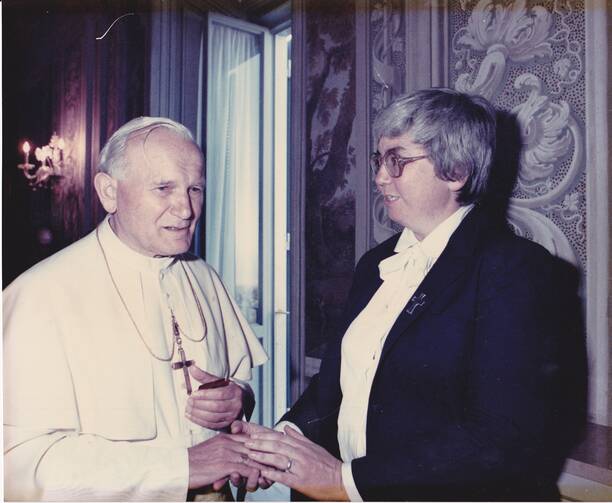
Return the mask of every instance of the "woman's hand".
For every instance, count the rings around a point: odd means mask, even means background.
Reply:
[[[250,435],[251,439],[245,442],[245,447],[249,448],[248,458],[271,467],[268,469],[262,468],[261,476],[272,481],[283,483],[309,497],[319,500],[348,501],[348,496],[343,486],[341,470],[342,462],[325,450],[288,426],[284,433],[273,431],[262,431],[254,432]]]

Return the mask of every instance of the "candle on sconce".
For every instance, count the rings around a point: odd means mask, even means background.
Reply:
[[[24,153],[25,164],[28,165],[29,163],[29,153],[31,148],[29,142],[27,141],[26,140],[23,144],[22,149]]]
[[[28,142],[24,140],[18,149],[23,155],[24,163],[17,164],[17,167],[22,173],[28,181],[29,186],[34,190],[40,187],[48,188],[52,182],[54,183],[64,177],[62,173],[64,164],[63,155],[63,150],[66,145],[63,139],[58,137],[54,132],[49,143],[43,147],[35,147]],[[30,152],[35,156],[32,165],[30,162]]]

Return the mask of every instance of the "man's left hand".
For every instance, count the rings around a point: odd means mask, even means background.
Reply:
[[[284,434],[276,431],[262,432],[255,432],[250,435],[251,440],[246,441],[244,445],[250,449],[249,458],[272,468],[261,470],[261,476],[266,479],[284,484],[315,500],[340,501],[348,501],[348,495],[343,485],[341,472],[342,462],[332,455],[322,447],[314,443],[304,436],[287,426]]]
[[[236,419],[240,419],[243,413],[244,390],[233,381],[222,387],[194,391],[188,399],[186,409],[186,417],[196,424],[214,430],[221,430],[227,427]],[[201,384],[217,380],[220,378],[202,370],[193,364],[189,369],[190,375]]]

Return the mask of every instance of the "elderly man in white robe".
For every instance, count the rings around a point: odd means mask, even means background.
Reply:
[[[247,487],[255,489],[260,471],[247,464],[243,439],[223,432],[233,420],[243,417],[249,401],[252,409],[252,392],[245,382],[251,378],[251,368],[264,362],[267,356],[216,273],[206,262],[188,253],[204,199],[203,156],[186,127],[167,119],[143,117],[128,122],[111,137],[101,153],[95,188],[108,216],[92,233],[23,273],[3,292],[4,328],[4,426],[5,498],[11,500],[151,500],[222,499],[229,497],[227,479],[246,481]]]

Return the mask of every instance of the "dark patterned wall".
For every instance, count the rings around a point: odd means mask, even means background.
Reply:
[[[15,166],[24,159],[18,149],[25,137],[38,146],[48,142],[52,132],[50,124],[54,106],[53,85],[55,75],[53,67],[45,62],[44,56],[52,54],[54,42],[50,33],[46,30],[47,20],[36,8],[23,6],[21,2],[9,1],[2,4],[3,95],[2,99],[3,133],[2,144],[2,179],[3,201],[2,221],[3,243],[3,281],[5,286],[18,273],[50,252],[53,244],[42,245],[37,234],[43,226],[48,226],[51,195],[48,191],[34,193],[29,189],[25,179]],[[44,55],[35,49],[39,44],[46,50]]]
[[[310,0],[306,3],[307,71],[306,138],[307,146],[306,201],[306,356],[320,358],[326,341],[337,333],[342,311],[354,269],[355,223],[355,198],[354,183],[351,176],[355,167],[354,148],[352,144],[352,133],[355,114],[355,1]]]
[[[146,17],[137,0],[103,1],[38,1],[11,0],[3,2],[3,241],[3,286],[30,266],[88,233],[103,216],[93,190],[92,181],[99,149],[114,129],[129,119],[145,112],[146,95],[145,66],[147,56]],[[66,141],[63,178],[49,187],[32,191],[16,167],[22,158],[17,149],[26,138],[36,147],[46,145],[55,131]],[[136,12],[116,25],[103,40],[96,40],[116,17],[127,12]]]

